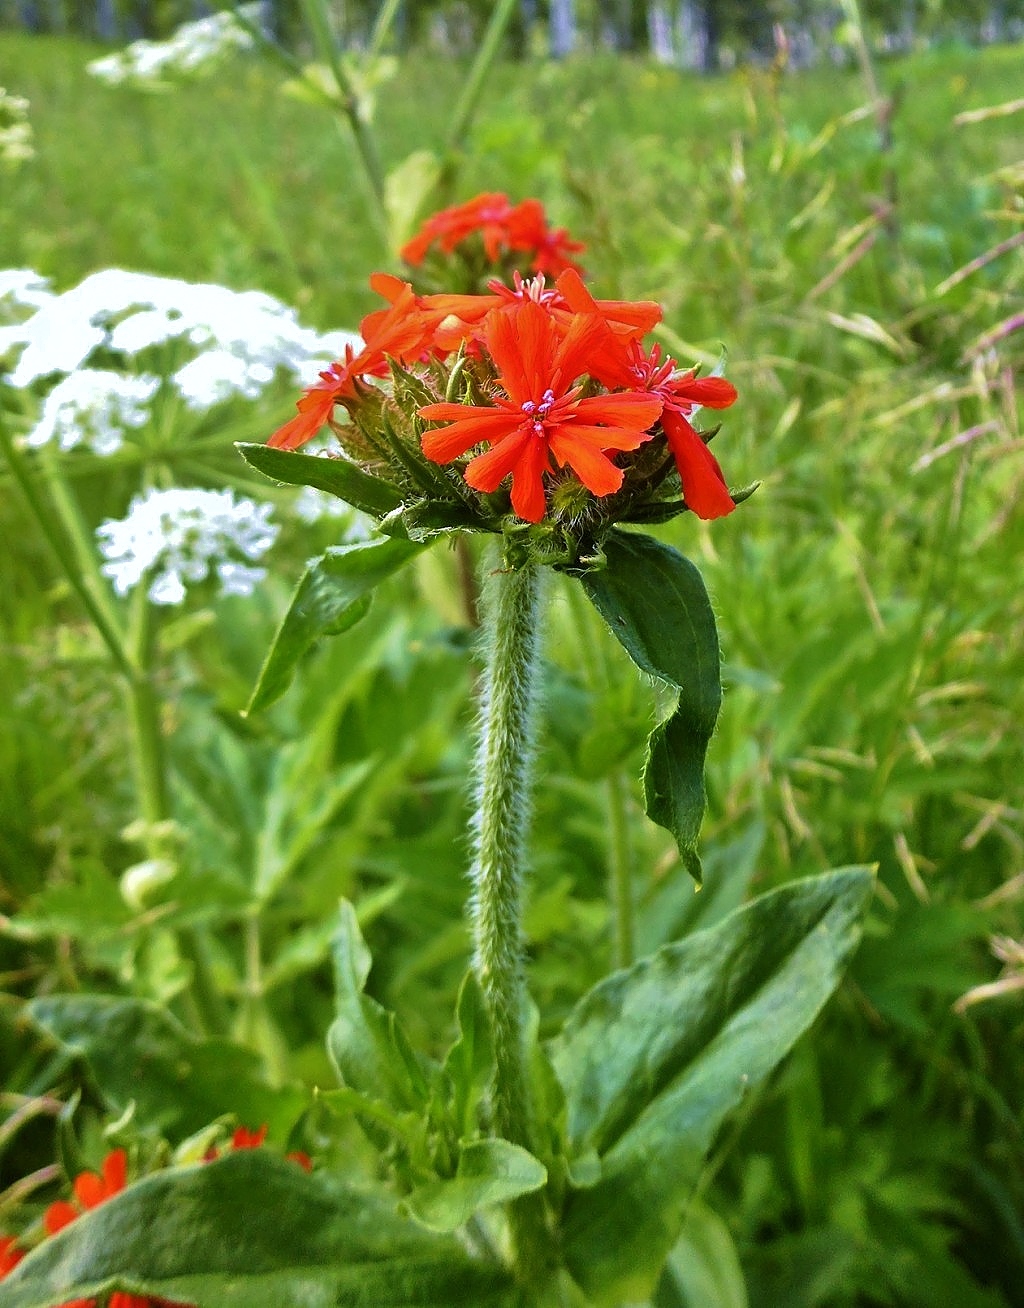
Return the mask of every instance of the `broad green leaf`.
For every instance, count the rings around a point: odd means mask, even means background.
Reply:
[[[473,1261],[455,1240],[426,1231],[398,1215],[388,1200],[325,1175],[307,1175],[302,1169],[263,1150],[239,1150],[220,1161],[154,1173],[88,1213],[38,1247],[3,1283],[3,1308],[53,1308],[72,1297],[99,1296],[117,1289],[207,1308],[415,1308],[512,1308],[516,1301],[507,1274],[493,1264]]]
[[[791,884],[757,899],[716,926],[697,933],[606,979],[583,998],[551,1045],[552,1062],[566,1093],[569,1149],[574,1156],[596,1149],[604,1170],[598,1185],[570,1197],[565,1216],[565,1253],[570,1271],[600,1306],[650,1296],[663,1261],[679,1234],[685,1207],[721,1122],[772,1070],[811,1023],[837,985],[859,935],[860,920],[874,882],[869,869],[853,868]]]
[[[542,1188],[547,1181],[547,1173],[542,1163],[526,1150],[503,1139],[482,1139],[461,1146],[455,1178],[423,1184],[406,1197],[402,1206],[422,1225],[439,1232],[451,1232],[463,1225],[481,1208],[507,1201]]]
[[[287,689],[299,660],[324,636],[339,634],[354,625],[365,615],[373,589],[417,554],[422,547],[402,539],[379,538],[333,548],[310,564],[300,581],[268,653],[246,712],[251,714],[272,704]]]
[[[720,656],[714,615],[699,570],[674,549],[643,534],[612,531],[604,543],[607,567],[581,577],[585,591],[612,631],[639,668],[673,687],[679,694],[674,712],[655,729],[649,740],[643,778],[646,811],[653,820],[673,833],[688,872],[700,883],[701,867],[696,845],[705,808],[704,761],[721,703]]]
[[[671,1253],[654,1302],[654,1308],[748,1308],[748,1297],[738,1254],[727,1225],[713,1210],[696,1201],[687,1208],[685,1228]]]
[[[29,1002],[26,1010],[30,1020],[52,1037],[67,1052],[82,1059],[87,1066],[91,1081],[111,1111],[119,1116],[134,1107],[137,1120],[145,1128],[179,1138],[197,1130],[215,1118],[231,1112],[251,1127],[267,1123],[273,1136],[285,1136],[306,1105],[308,1096],[299,1088],[274,1088],[267,1083],[262,1062],[254,1052],[223,1039],[199,1039],[192,1035],[165,1009],[141,1000],[90,995],[49,996]]]
[[[339,498],[354,508],[379,518],[397,508],[402,502],[401,492],[389,483],[365,472],[345,458],[327,458],[278,449],[264,444],[238,442],[235,447],[250,465],[274,480],[292,485],[315,487]]]
[[[354,908],[348,901],[342,901],[341,920],[334,947],[336,998],[336,1018],[327,1035],[328,1052],[343,1084],[397,1110],[421,1107],[427,1100],[428,1088],[424,1072],[393,1014],[363,992],[371,965],[371,957],[360,932]]]

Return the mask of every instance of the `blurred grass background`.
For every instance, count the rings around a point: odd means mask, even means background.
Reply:
[[[608,967],[608,804],[627,804],[641,946],[646,950],[718,917],[751,890],[849,862],[878,862],[880,889],[866,939],[839,1001],[715,1152],[701,1193],[739,1252],[750,1304],[766,1307],[1024,1304],[1024,1068],[1020,990],[954,1011],[957,997],[1002,975],[997,950],[1024,936],[1024,809],[1021,554],[1024,545],[1018,333],[986,337],[1022,309],[1024,266],[1019,245],[957,281],[956,271],[1019,232],[1024,214],[1020,113],[957,123],[957,116],[1020,96],[1021,48],[944,48],[883,66],[894,107],[887,147],[855,71],[745,71],[706,80],[621,56],[498,66],[464,160],[460,199],[486,188],[542,197],[554,221],[588,243],[587,262],[597,293],[663,301],[666,344],[683,359],[726,346],[740,397],[714,447],[732,484],[764,483],[734,517],[712,526],[685,520],[664,533],[702,567],[720,619],[727,697],[710,758],[705,890],[695,897],[664,836],[641,817],[635,779],[653,695],[560,584],[553,584],[549,682],[530,919],[532,985],[549,1022]],[[17,925],[0,938],[0,969],[7,991],[103,987],[175,1002],[188,969],[167,926],[190,914],[216,931],[215,966],[241,1037],[261,1047],[282,1074],[328,1078],[319,1042],[331,1007],[324,959],[336,896],[356,898],[375,952],[374,988],[427,1043],[440,1041],[465,956],[463,837],[474,659],[456,558],[440,551],[380,596],[366,622],[316,655],[300,683],[265,721],[237,717],[301,562],[330,539],[330,526],[290,533],[256,602],[224,601],[175,625],[164,682],[188,872],[166,916],[134,913],[117,890],[132,802],[118,689],[8,481],[1,477],[0,910]],[[29,99],[38,157],[0,183],[0,267],[34,266],[62,289],[111,264],[275,293],[317,328],[351,327],[372,304],[368,272],[389,265],[349,140],[317,109],[283,95],[278,74],[249,61],[178,94],[150,95],[100,86],[83,71],[94,50],[79,41],[0,34],[0,85]],[[457,61],[408,58],[379,98],[377,121],[388,167],[438,139],[465,70]],[[245,1008],[241,930],[256,862],[271,856],[287,868],[273,902],[262,907],[263,1004]],[[10,1001],[0,1040],[12,1090],[40,1075]],[[81,485],[97,521],[117,492],[96,474]],[[17,1149],[0,1160],[8,1182],[26,1168]],[[286,393],[265,431],[291,410]]]

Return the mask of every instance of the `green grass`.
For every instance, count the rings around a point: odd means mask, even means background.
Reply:
[[[536,195],[589,246],[587,261],[600,292],[661,299],[669,338],[715,354],[723,340],[741,397],[714,446],[733,484],[764,483],[735,516],[710,528],[685,520],[665,532],[703,569],[721,622],[727,697],[709,763],[708,889],[695,901],[661,833],[642,820],[632,778],[630,820],[641,941],[649,949],[717,912],[726,897],[847,862],[878,862],[881,886],[867,938],[840,1001],[717,1152],[704,1189],[741,1251],[752,1306],[1015,1305],[1024,1276],[1024,1159],[1019,999],[952,1013],[957,995],[999,973],[987,940],[1024,934],[1016,876],[1024,843],[1020,661],[1024,616],[1016,563],[1023,550],[1019,333],[971,362],[971,343],[1022,306],[1024,275],[1019,248],[939,296],[945,278],[1020,229],[1020,183],[1001,171],[1018,161],[1021,115],[956,126],[956,114],[1019,96],[1020,49],[934,52],[881,70],[898,97],[891,153],[880,153],[873,119],[841,120],[865,100],[855,74],[826,70],[776,82],[759,72],[703,81],[622,59],[497,68],[467,150],[459,195],[486,188]],[[379,603],[365,625],[316,656],[301,684],[266,722],[236,718],[310,539],[293,534],[259,603],[217,607],[197,639],[183,640],[166,673],[182,773],[178,802],[194,868],[193,891],[216,931],[215,967],[233,1004],[241,983],[238,920],[254,840],[291,784],[297,825],[317,806],[317,760],[342,769],[373,759],[373,781],[339,806],[266,914],[264,946],[280,977],[254,1041],[312,1080],[325,1074],[318,1038],[327,1014],[321,926],[340,892],[369,902],[376,992],[399,1007],[419,1040],[438,1042],[465,956],[461,833],[472,674],[454,559],[441,553]],[[372,223],[352,144],[320,111],[282,95],[276,74],[244,64],[184,93],[146,98],[98,86],[82,70],[91,50],[71,42],[0,36],[0,84],[30,99],[39,158],[2,184],[0,266],[33,266],[64,287],[108,264],[273,291],[319,327],[352,325],[373,301],[365,278],[390,260]],[[8,703],[0,723],[0,830],[6,902],[45,922],[32,945],[4,945],[13,987],[97,984],[162,997],[179,961],[171,932],[118,929],[74,945],[60,925],[66,886],[83,886],[81,914],[96,926],[118,917],[116,877],[134,856],[118,835],[132,815],[119,700],[73,605],[3,480],[2,672]],[[635,772],[651,700],[615,647],[604,648],[612,690],[586,685],[577,619],[557,591],[548,648],[552,666],[534,848],[533,985],[549,1022],[607,967],[607,778]],[[387,165],[438,143],[464,69],[410,58],[380,97],[378,122]],[[97,484],[86,495],[96,517],[110,488]],[[978,427],[978,438],[938,453],[954,436]]]

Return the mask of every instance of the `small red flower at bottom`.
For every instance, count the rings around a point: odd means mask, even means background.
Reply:
[[[15,1236],[0,1236],[0,1281],[25,1257],[24,1252],[17,1247]]]

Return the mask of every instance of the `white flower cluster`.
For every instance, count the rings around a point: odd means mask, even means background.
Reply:
[[[232,11],[225,10],[179,27],[168,41],[160,42],[138,40],[119,52],[90,62],[86,67],[90,74],[112,86],[131,84],[157,89],[167,86],[166,78],[191,77],[210,71],[232,52],[250,50],[255,43],[252,33],[237,21]],[[259,24],[263,5],[258,2],[240,6],[239,12],[252,24]]]
[[[148,403],[160,387],[160,378],[152,375],[128,376],[114,371],[83,368],[69,374],[46,396],[40,421],[26,439],[28,446],[41,446],[55,439],[62,450],[69,450],[84,442],[98,455],[110,455],[122,447],[124,430],[142,428],[149,419]]]
[[[36,310],[48,301],[54,298],[53,292],[49,290],[49,280],[29,269],[0,270],[0,323],[14,318],[21,319],[27,316],[25,310]]]
[[[19,388],[56,373],[89,372],[88,361],[98,351],[128,359],[169,342],[178,342],[178,360],[183,352],[192,356],[167,379],[192,411],[204,411],[232,397],[257,398],[283,368],[299,385],[312,383],[325,360],[342,355],[347,342],[361,348],[361,339],[349,332],[318,333],[299,324],[295,312],[270,295],[256,291],[236,292],[216,284],[202,284],[109,268],[91,275],[76,287],[58,296],[45,291],[44,281],[25,271],[0,273],[0,305],[5,292],[21,303],[35,303],[35,312],[25,320],[0,327],[0,358],[20,347],[20,356],[7,382]],[[54,435],[45,416],[28,438],[29,444],[42,444]],[[95,392],[95,376],[75,393]],[[107,453],[117,447],[107,441]]]
[[[148,597],[154,604],[175,605],[184,601],[187,583],[197,583],[216,575],[222,594],[249,595],[265,575],[265,568],[251,566],[272,546],[279,528],[268,520],[273,506],[236,498],[231,490],[176,489],[152,492],[133,500],[126,519],[105,521],[97,530],[100,552],[106,561],[102,568],[122,596],[148,578]]]
[[[27,99],[13,95],[0,86],[0,166],[13,169],[32,158],[35,153],[32,141],[32,131],[28,116],[29,103]]]

